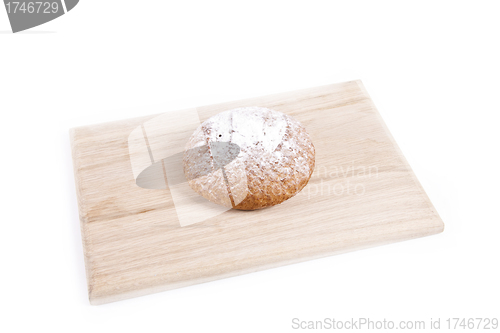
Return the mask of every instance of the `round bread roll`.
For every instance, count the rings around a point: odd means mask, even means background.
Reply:
[[[183,160],[184,173],[191,188],[210,201],[231,208],[243,210],[254,210],[279,204],[297,194],[308,182],[313,172],[315,163],[315,149],[305,128],[295,119],[280,112],[261,107],[245,107],[222,112],[208,119],[196,129],[186,145]]]

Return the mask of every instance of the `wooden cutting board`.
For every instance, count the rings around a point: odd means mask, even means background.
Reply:
[[[70,133],[90,303],[100,304],[209,281],[354,250],[443,232],[444,225],[388,130],[360,81],[352,81],[304,90],[201,107],[170,113],[72,129]],[[138,174],[183,146],[197,124],[222,111],[245,106],[267,107],[293,116],[305,126],[316,148],[316,167],[309,183],[301,193],[280,205],[256,211],[227,210],[215,212],[209,206],[206,218],[191,221],[181,213],[178,189],[169,189],[167,177],[162,188],[154,189],[137,186]],[[177,126],[175,115],[190,115],[191,123],[184,120]],[[206,200],[196,203],[203,210]]]

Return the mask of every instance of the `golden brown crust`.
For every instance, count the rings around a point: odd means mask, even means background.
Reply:
[[[283,140],[297,140],[299,149],[294,155],[290,154],[286,156],[296,157],[302,155],[308,162],[310,172],[307,174],[296,169],[293,162],[283,162],[280,167],[273,167],[273,164],[259,166],[255,160],[251,158],[247,160],[247,184],[249,192],[244,200],[234,208],[242,210],[253,210],[267,207],[279,204],[292,197],[303,189],[308,182],[314,169],[315,161],[315,150],[312,142],[308,139],[308,135],[304,127],[299,124],[301,126],[287,127],[287,131]],[[260,178],[251,165],[255,165],[261,169],[261,173],[266,175],[265,179]],[[281,143],[276,150],[285,152]]]
[[[209,156],[201,154],[194,156],[185,153],[184,160],[184,171],[191,187],[197,192],[209,200],[225,206],[241,210],[253,210],[275,205],[283,202],[298,193],[308,182],[314,169],[315,159],[315,149],[304,127],[297,121],[291,117],[275,111],[263,108],[252,107],[226,111],[211,118],[201,125],[187,144],[186,149],[191,149],[196,146],[220,140],[238,144],[241,150],[236,158],[222,169],[214,165],[212,151]],[[201,177],[193,178],[200,168],[207,165],[208,157],[211,162],[212,172]]]

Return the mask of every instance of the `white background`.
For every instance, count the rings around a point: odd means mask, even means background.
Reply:
[[[194,1],[83,0],[65,16],[24,33],[11,34],[6,12],[0,7],[0,146],[1,156],[0,263],[0,331],[101,332],[184,332],[291,332],[292,319],[313,320],[368,317],[373,320],[426,320],[453,317],[499,317],[499,197],[500,27],[500,2],[496,1]],[[389,128],[444,221],[446,230],[442,234],[260,272],[101,306],[90,306],[88,302],[68,134],[71,127],[151,114],[151,108],[178,109],[340,82],[361,78]]]

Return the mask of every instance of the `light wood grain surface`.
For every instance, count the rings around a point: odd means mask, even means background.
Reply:
[[[200,122],[224,110],[238,107],[255,106],[267,107],[293,116],[306,127],[316,148],[316,167],[310,182],[301,193],[280,205],[257,211],[229,210],[201,222],[181,227],[169,189],[151,190],[136,185],[128,141],[129,135],[137,128],[158,115],[72,129],[70,133],[90,303],[100,304],[326,256],[363,248],[439,233],[444,226],[436,211],[386,127],[360,80],[322,87],[196,108]]]

